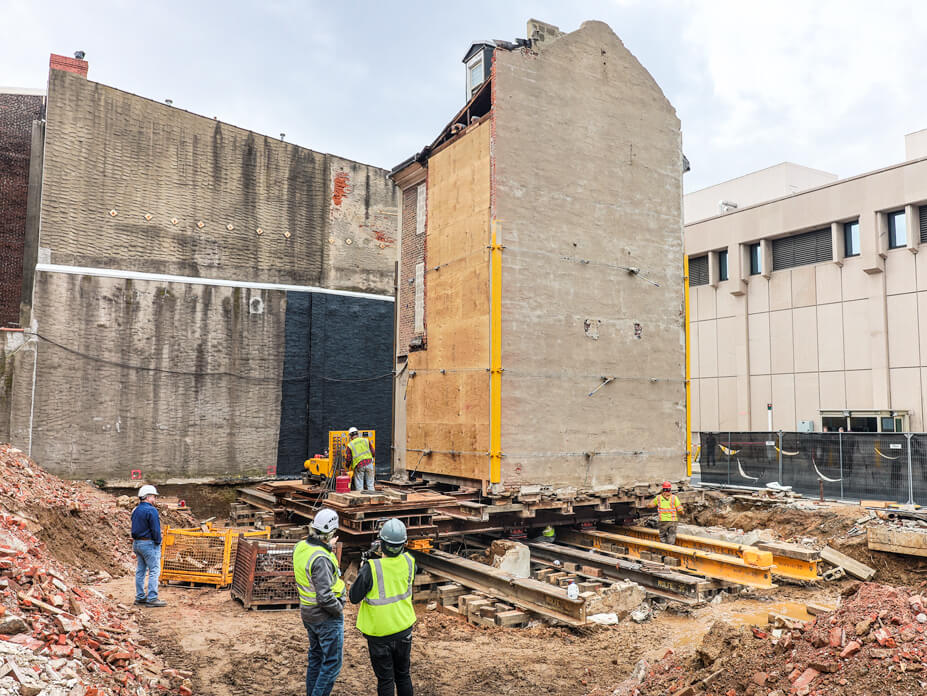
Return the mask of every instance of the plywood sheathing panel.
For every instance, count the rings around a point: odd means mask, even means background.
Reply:
[[[425,304],[427,350],[411,352],[408,360],[410,375],[406,392],[408,449],[433,449],[427,457],[411,450],[408,454],[408,469],[462,478],[485,479],[488,475],[488,451],[489,446],[488,395],[489,376],[488,331],[489,294],[488,253],[490,210],[489,123],[476,125],[430,159],[428,163]],[[449,451],[472,453],[452,455]]]
[[[682,165],[680,126],[673,108],[652,78],[603,22],[587,22],[578,30],[541,47],[540,51],[496,51],[494,74],[495,215],[503,223],[503,341],[502,436],[504,485],[533,483],[586,486],[678,478],[684,474],[685,433],[681,191]],[[619,378],[589,397],[604,375]],[[634,267],[660,287],[647,282],[619,266]],[[592,451],[606,453],[587,457],[577,453]]]

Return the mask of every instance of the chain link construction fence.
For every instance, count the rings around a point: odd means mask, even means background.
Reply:
[[[711,484],[762,488],[772,483],[788,486],[803,495],[854,500],[886,500],[927,505],[927,433],[824,433],[779,432],[701,432],[697,455],[702,481]]]

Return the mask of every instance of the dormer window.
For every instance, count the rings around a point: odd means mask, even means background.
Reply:
[[[467,102],[473,96],[475,92],[486,79],[484,54],[481,52],[474,56],[467,64]]]
[[[470,100],[480,88],[490,77],[493,52],[499,42],[485,40],[472,43],[462,61],[466,67],[466,103]]]

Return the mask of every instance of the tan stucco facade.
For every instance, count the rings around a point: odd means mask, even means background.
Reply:
[[[709,283],[691,288],[690,322],[693,430],[767,430],[767,404],[772,404],[772,428],[796,431],[799,421],[813,421],[815,429],[822,429],[821,411],[858,410],[907,411],[911,430],[923,431],[927,409],[927,245],[920,244],[920,207],[927,202],[927,159],[918,159],[693,223],[685,227],[686,251],[690,260],[708,254]],[[825,228],[830,228],[833,260],[772,271],[772,239]],[[904,209],[906,213],[906,244],[898,248],[889,248],[887,213]],[[860,255],[845,258],[844,223],[859,220]],[[750,275],[749,245],[760,242],[761,273]],[[720,280],[718,252],[728,251],[728,280]]]

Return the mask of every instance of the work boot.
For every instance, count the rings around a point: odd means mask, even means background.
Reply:
[[[159,599],[152,601],[146,602],[146,605],[150,607],[164,607],[168,604],[164,601]]]
[[[143,606],[148,604],[147,600],[142,600],[136,599],[134,603],[136,605],[141,605]]]

